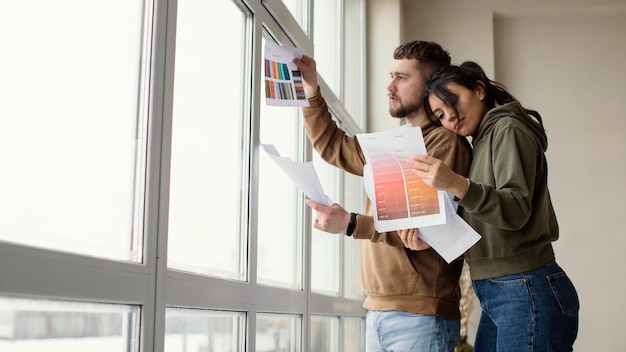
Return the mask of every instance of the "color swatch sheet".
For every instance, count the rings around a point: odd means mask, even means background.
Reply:
[[[372,184],[373,193],[369,195],[374,205],[374,218],[376,230],[382,232],[442,224],[446,224],[446,213],[444,200],[445,193],[429,187],[423,183],[422,179],[411,171],[414,166],[409,162],[412,156],[418,154],[426,154],[421,128],[408,126],[389,131],[364,134],[357,134],[357,138],[365,155],[367,166],[364,173],[364,182]]]
[[[264,72],[265,80],[266,104],[274,106],[309,106],[308,100],[305,95],[301,72],[293,63],[293,59],[302,57],[304,53],[302,49],[291,47],[280,46],[272,42],[267,41],[265,45]]]

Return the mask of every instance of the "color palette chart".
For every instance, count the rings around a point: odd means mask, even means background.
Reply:
[[[411,170],[412,166],[406,161],[411,155],[405,155],[404,150],[396,149],[392,154],[384,151],[380,153],[373,153],[371,157],[371,164],[373,180],[375,185],[375,197],[378,220],[389,220],[414,217],[435,214],[439,214],[439,207],[438,192],[424,184],[421,178],[414,174]]]
[[[308,101],[305,95],[301,73],[293,63],[293,59],[302,57],[303,53],[301,49],[290,47],[284,47],[270,42],[266,42],[265,51],[264,68],[266,101],[267,105],[282,106],[308,106]]]
[[[306,99],[300,70],[290,71],[288,64],[271,61],[266,59],[265,62],[265,81],[266,97],[271,99],[284,100],[301,100]]]
[[[423,181],[414,171],[415,167],[410,161],[412,156],[418,154],[426,154],[423,138],[420,127],[407,126],[390,131],[357,135],[358,140],[366,159],[366,164],[364,170],[364,184],[369,197],[374,205],[374,218],[376,230],[380,232],[419,227],[446,224],[446,216],[443,192],[429,187]]]

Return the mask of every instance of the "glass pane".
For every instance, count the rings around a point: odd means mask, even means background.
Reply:
[[[53,351],[80,351],[99,352],[122,351],[139,351],[139,324],[140,308],[136,306],[72,302],[64,301],[41,300],[0,297],[0,351],[7,352]]]
[[[4,54],[0,56],[0,97],[0,164],[4,171],[0,173],[0,240],[114,259],[140,261],[143,187],[146,123],[142,92],[148,89],[144,87],[142,59],[148,57],[141,33],[151,27],[144,19],[143,0],[91,1],[63,1],[33,0],[3,2],[0,18],[0,40]]]
[[[165,352],[209,351],[232,352],[244,351],[245,323],[245,314],[233,312],[170,308],[166,308],[166,319],[164,347]]]
[[[297,22],[306,34],[308,25],[308,0],[281,0],[288,9]]]
[[[311,264],[311,287],[313,291],[334,295],[339,294],[339,276],[340,272],[339,259],[340,242],[345,236],[342,234],[332,234],[316,229],[311,225],[312,233],[311,241],[312,245]],[[333,202],[341,203],[340,191],[340,169],[327,163],[321,158],[317,152],[313,152],[313,163],[325,193],[330,197]],[[311,216],[315,216],[315,212],[311,211]]]
[[[245,123],[247,117],[246,88],[242,85],[249,63],[246,59],[246,15],[231,2],[200,0],[180,0],[178,4],[174,98],[168,246],[168,267],[241,280],[245,280],[245,247],[246,229],[244,219],[246,205],[245,174],[247,159]],[[229,55],[216,55],[215,47],[221,52]]]
[[[339,351],[338,347],[339,343],[338,335],[339,319],[335,317],[311,316],[310,340],[311,352],[330,352]]]
[[[364,298],[360,283],[360,243],[362,242],[351,237],[344,237],[344,272],[343,287],[345,296],[351,298]],[[345,172],[344,175],[344,204],[346,210],[352,212],[363,213],[364,209],[365,191],[363,185],[362,177]]]
[[[344,318],[342,326],[342,337],[343,345],[342,352],[360,352],[365,350],[365,324],[364,319],[360,318]]]
[[[302,281],[302,235],[298,228],[299,191],[294,183],[276,164],[265,152],[261,150],[258,178],[259,201],[258,206],[258,282],[289,288],[300,289]],[[298,123],[299,119],[299,108],[293,107],[286,107],[268,106],[263,99],[261,106],[260,143],[274,145],[282,157],[287,157],[294,161],[299,159],[299,137],[302,133]]]
[[[273,352],[277,351],[284,352],[293,352],[300,351],[301,339],[301,316],[282,314],[258,314],[256,323],[257,327],[256,334],[256,352]]]
[[[343,1],[331,0],[315,0],[314,7],[314,45],[315,51],[314,56],[319,74],[329,86],[336,96],[341,97],[341,62],[342,28],[341,26],[343,13],[342,8]]]

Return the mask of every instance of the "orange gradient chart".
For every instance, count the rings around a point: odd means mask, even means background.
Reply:
[[[372,174],[374,182],[375,196],[377,212],[377,216],[379,220],[390,220],[430,215],[439,213],[439,201],[437,191],[425,185],[420,177],[419,177],[412,172],[408,163],[404,163],[398,160],[397,155],[388,153],[380,153],[372,156],[371,160]]]

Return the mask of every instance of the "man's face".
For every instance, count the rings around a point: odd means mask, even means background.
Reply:
[[[390,74],[391,81],[387,86],[389,101],[389,111],[391,116],[400,118],[407,117],[422,110],[422,97],[424,89],[425,81],[417,66],[417,61],[413,59],[401,59],[394,60]]]

